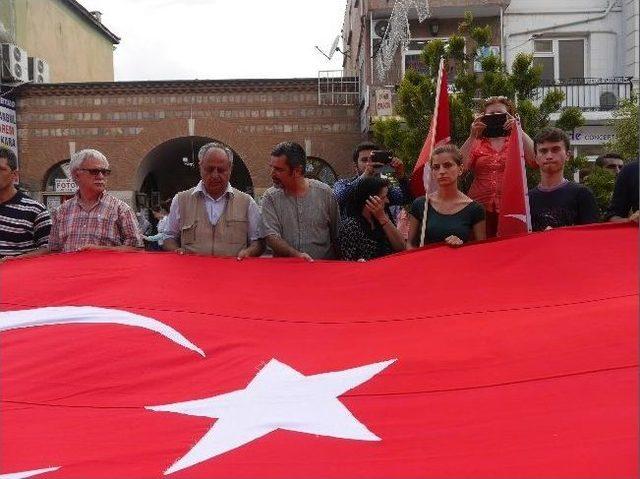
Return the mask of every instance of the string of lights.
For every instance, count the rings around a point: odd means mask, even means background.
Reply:
[[[405,47],[409,41],[411,36],[409,24],[409,10],[415,8],[420,24],[431,15],[429,0],[396,0],[394,4],[387,28],[382,39],[380,48],[374,54],[374,64],[379,81],[384,81],[387,72],[390,70],[399,47]]]

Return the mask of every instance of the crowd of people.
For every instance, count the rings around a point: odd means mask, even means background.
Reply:
[[[260,205],[249,195],[233,187],[229,182],[233,165],[233,152],[223,144],[212,142],[203,146],[198,153],[200,181],[191,189],[177,193],[173,199],[151,209],[157,228],[155,234],[144,234],[134,210],[105,190],[111,170],[107,158],[98,150],[86,149],[73,154],[68,168],[78,188],[76,194],[50,214],[44,206],[16,188],[18,175],[16,155],[8,148],[0,147],[0,256],[3,260],[36,256],[49,253],[101,249],[122,251],[146,248],[181,253],[242,258],[268,256],[365,261],[426,244],[444,243],[453,247],[496,236],[506,160],[506,137],[486,134],[490,118],[486,115],[505,115],[504,130],[509,132],[517,122],[513,105],[504,97],[487,98],[480,116],[473,122],[468,140],[459,149],[451,143],[436,146],[428,163],[438,187],[435,192],[413,199],[403,162],[393,156],[379,162],[381,150],[372,142],[357,144],[353,156],[354,177],[337,181],[333,187],[305,177],[306,155],[303,148],[295,142],[282,142],[272,149],[269,162],[273,186],[264,193]],[[607,221],[638,221],[638,160],[621,167],[623,161],[612,154],[603,167],[618,175],[611,205],[603,219],[589,188],[564,179],[564,165],[570,157],[570,142],[564,130],[546,127],[533,140],[523,133],[525,163],[540,170],[540,183],[528,192],[533,231]],[[466,195],[459,187],[459,180],[465,169],[474,172],[474,180]],[[408,208],[408,229],[397,223],[404,208]]]

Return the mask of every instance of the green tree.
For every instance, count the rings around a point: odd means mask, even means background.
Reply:
[[[434,108],[438,66],[442,57],[447,62],[455,91],[449,95],[452,124],[452,142],[460,146],[468,136],[477,106],[477,99],[496,95],[505,96],[515,101],[524,130],[532,137],[541,129],[550,125],[550,114],[561,111],[557,126],[569,131],[585,122],[578,108],[560,109],[565,96],[560,90],[551,90],[541,99],[537,98],[537,88],[541,82],[541,67],[534,65],[532,55],[518,54],[514,60],[510,74],[505,64],[496,54],[487,56],[481,59],[482,73],[473,72],[473,65],[479,49],[489,46],[494,34],[490,26],[476,26],[471,13],[466,13],[464,20],[458,25],[458,33],[451,36],[447,43],[437,39],[428,43],[421,54],[421,59],[427,67],[429,74],[423,74],[409,68],[398,87],[395,111],[401,118],[382,119],[375,122],[372,128],[374,139],[396,153],[405,163],[408,169],[412,169],[421,149],[429,127]],[[532,170],[528,176],[530,184],[537,184],[537,171]]]
[[[637,159],[639,155],[639,128],[640,122],[638,101],[639,99],[636,93],[630,99],[622,100],[620,104],[620,108],[614,112],[611,124],[615,132],[615,139],[607,144],[607,149],[620,154],[628,161],[633,159]]]

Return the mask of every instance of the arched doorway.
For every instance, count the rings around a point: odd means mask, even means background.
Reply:
[[[50,167],[43,180],[42,189],[42,193],[45,204],[49,210],[53,210],[59,206],[63,202],[70,198],[75,194],[77,187],[72,178],[69,166],[70,160],[66,159]]]
[[[146,206],[152,206],[171,198],[178,192],[188,189],[196,185],[199,180],[198,162],[197,155],[200,148],[205,144],[216,140],[206,137],[192,136],[171,139],[153,148],[145,157],[138,168],[136,184],[140,193],[144,194],[146,201]],[[241,157],[232,149],[234,153],[233,167],[230,182],[232,186],[249,194],[253,195],[253,183],[249,171]]]
[[[306,177],[322,181],[332,187],[339,177],[329,163],[319,157],[309,156],[307,159],[305,175]]]

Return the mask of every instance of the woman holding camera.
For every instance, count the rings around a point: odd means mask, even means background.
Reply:
[[[351,192],[345,205],[345,214],[341,220],[338,230],[338,241],[341,257],[346,260],[360,261],[372,259],[405,250],[405,240],[387,214],[389,187],[389,181],[378,176],[369,176],[361,178]]]
[[[434,149],[428,166],[437,182],[439,190],[428,197],[427,215],[425,229],[425,244],[443,242],[451,246],[460,246],[471,239],[482,240],[486,238],[484,209],[478,202],[473,200],[460,191],[458,187],[458,182],[463,170],[463,160],[460,152],[453,144],[447,144]],[[412,203],[409,219],[409,234],[408,249],[419,247],[421,243],[426,197],[420,197]]]
[[[517,122],[515,107],[511,100],[503,96],[494,96],[484,100],[482,113],[472,122],[470,135],[460,149],[462,154],[465,168],[473,172],[474,178],[468,193],[470,197],[483,205],[486,211],[487,237],[496,237],[506,160],[507,140],[511,130]],[[523,141],[525,161],[529,166],[536,167],[533,140],[523,131]]]

